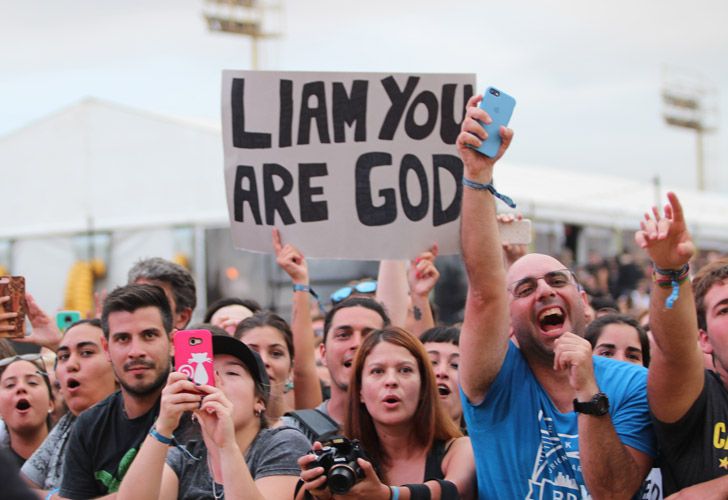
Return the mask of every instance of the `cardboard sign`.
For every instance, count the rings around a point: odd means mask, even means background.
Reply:
[[[284,243],[294,243],[307,257],[359,259],[412,258],[437,242],[441,254],[457,253],[462,171],[463,166],[455,147],[467,100],[474,94],[475,75],[335,73],[223,71],[222,108],[226,190],[233,241],[236,248],[262,252],[272,252],[271,227],[279,228]]]

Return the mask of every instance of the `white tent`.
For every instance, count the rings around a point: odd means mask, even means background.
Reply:
[[[86,99],[0,139],[4,210],[0,222],[0,264],[9,264],[13,273],[25,275],[42,304],[49,308],[59,306],[67,273],[79,250],[71,237],[91,230],[111,234],[108,287],[125,282],[125,272],[138,257],[157,256],[171,258],[181,245],[194,256],[194,267],[202,299],[205,279],[204,228],[227,226],[220,126],[157,115],[94,99]],[[656,202],[655,186],[621,178],[559,170],[553,168],[515,165],[506,161],[496,169],[497,186],[519,204],[518,210],[535,220],[565,222],[619,229],[636,229],[644,211]],[[690,191],[677,188],[698,243],[728,249],[728,196]],[[3,257],[2,242],[13,241],[7,256]],[[191,236],[180,238],[178,227],[186,227]]]

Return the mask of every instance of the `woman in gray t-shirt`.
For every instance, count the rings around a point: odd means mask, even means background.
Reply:
[[[251,498],[291,498],[300,470],[295,459],[310,448],[306,439],[299,431],[288,428],[267,429],[263,415],[268,396],[269,385],[265,369],[259,356],[238,340],[228,336],[214,335],[213,340],[215,386],[197,385],[180,372],[171,373],[162,395],[160,414],[123,480],[118,493],[118,499],[134,499]],[[204,441],[190,442],[188,448],[178,447],[171,432],[177,427],[181,414],[186,411],[193,411],[200,424]]]

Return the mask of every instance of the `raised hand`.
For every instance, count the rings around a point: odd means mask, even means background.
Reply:
[[[493,165],[500,159],[508,148],[513,138],[513,129],[501,126],[499,131],[502,139],[501,146],[496,157],[490,158],[476,151],[471,147],[478,147],[487,139],[488,134],[478,120],[488,124],[492,123],[490,116],[477,105],[483,100],[483,95],[475,95],[468,100],[465,116],[461,126],[461,131],[456,140],[457,149],[464,163],[467,175],[474,177],[482,171],[486,171],[487,177],[491,177]]]
[[[0,332],[11,332],[15,331],[15,321],[14,321],[17,317],[17,312],[0,312]],[[11,296],[2,296],[0,299],[0,306],[11,300]],[[4,310],[1,307],[0,310]]]
[[[281,237],[278,229],[274,228],[272,231],[273,245],[276,257],[277,264],[290,276],[293,283],[307,285],[309,284],[309,275],[306,261],[302,253],[294,246],[290,244],[282,245]]]
[[[645,213],[644,221],[640,222],[641,229],[635,233],[635,242],[646,251],[656,266],[662,269],[679,269],[690,260],[695,253],[695,247],[692,241],[686,225],[681,204],[674,192],[667,193],[668,201],[664,209],[664,217],[656,206],[652,208],[652,214]]]
[[[411,295],[428,296],[430,292],[438,281],[440,274],[435,265],[434,261],[440,251],[436,243],[427,251],[423,252],[415,259],[410,262],[407,275]]]
[[[162,392],[160,407],[160,411],[155,424],[156,430],[161,434],[165,436],[171,436],[173,432],[178,426],[181,415],[186,411],[192,411],[198,409],[202,398],[198,387],[186,375],[180,372],[171,372],[168,377],[167,383]]]
[[[32,326],[32,333],[26,337],[14,339],[14,341],[19,342],[30,343],[56,351],[62,339],[62,333],[58,328],[54,319],[45,313],[35,301],[31,294],[26,293],[27,312],[27,316]]]
[[[203,385],[197,388],[205,393],[199,410],[195,411],[202,430],[203,434],[209,438],[219,449],[229,445],[236,445],[234,424],[232,419],[233,409],[233,405],[230,401],[220,389],[209,385]]]

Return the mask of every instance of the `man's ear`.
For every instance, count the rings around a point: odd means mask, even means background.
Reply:
[[[703,353],[710,355],[714,354],[713,353],[713,347],[710,341],[707,331],[703,330],[704,329],[699,329],[699,339],[698,339],[700,347]]]
[[[326,352],[325,341],[320,343],[318,347],[320,352],[320,356],[322,365],[326,367],[328,367],[326,357]]]
[[[169,335],[169,355],[174,358],[175,352],[174,337],[179,330],[177,328],[173,328],[170,334]]]
[[[101,345],[106,358],[109,363],[111,363],[111,359],[109,351],[108,341],[106,337],[102,336],[100,340],[101,340]]]
[[[189,323],[191,319],[192,315],[192,309],[188,307],[179,312],[175,321],[174,327],[177,329],[184,329]]]

